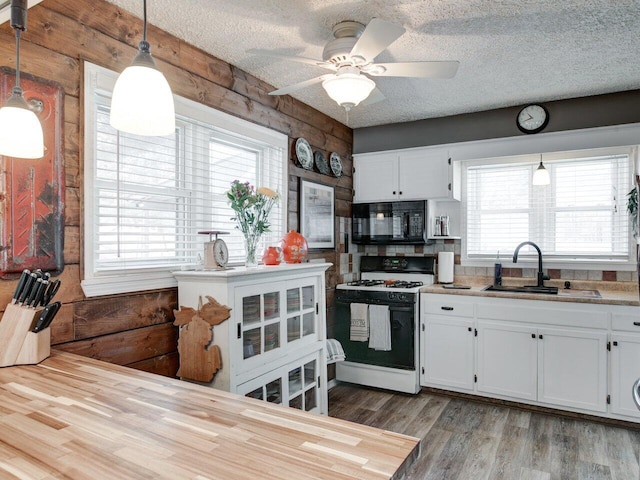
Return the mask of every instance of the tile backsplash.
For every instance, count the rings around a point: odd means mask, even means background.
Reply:
[[[339,275],[338,284],[359,279],[359,261],[361,256],[366,255],[410,256],[423,255],[436,255],[441,251],[454,252],[454,275],[463,276],[470,276],[493,277],[493,267],[469,267],[461,265],[461,241],[448,239],[444,240],[439,240],[427,245],[390,245],[386,246],[366,245],[355,245],[350,243],[351,233],[351,218],[339,217]],[[551,279],[618,282],[638,282],[638,271],[588,270],[560,269],[545,269],[544,269]],[[520,278],[536,278],[537,268],[503,268],[503,277]]]

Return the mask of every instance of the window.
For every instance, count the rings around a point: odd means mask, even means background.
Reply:
[[[632,255],[630,228],[626,208],[627,194],[631,188],[631,148],[599,150],[545,154],[542,158],[551,178],[551,184],[547,186],[532,186],[532,176],[542,157],[536,155],[464,162],[463,187],[464,230],[463,254],[467,264],[484,260],[492,263],[499,251],[502,256],[512,255],[517,245],[523,241],[532,240],[542,249],[547,265],[580,264],[609,263],[630,263]],[[534,255],[535,251],[527,247],[520,253]]]
[[[223,238],[229,247],[230,263],[240,264],[244,258],[243,238],[231,219],[234,215],[227,201],[225,193],[233,180],[247,181],[256,187],[265,186],[282,193],[281,199],[270,215],[271,231],[262,237],[263,246],[276,241],[284,235],[286,204],[285,180],[286,156],[288,141],[286,136],[222,113],[188,100],[176,97],[176,132],[164,137],[143,137],[117,131],[109,125],[110,92],[117,77],[115,73],[87,63],[85,77],[85,274],[83,288],[88,296],[165,287],[176,284],[170,272],[177,269],[194,267],[203,253],[203,243],[209,238],[197,232],[213,230],[229,231]]]

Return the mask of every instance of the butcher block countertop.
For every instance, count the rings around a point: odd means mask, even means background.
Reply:
[[[0,478],[133,479],[364,479],[401,478],[419,453],[419,439],[370,427],[278,406],[205,387],[65,353],[53,352],[52,356],[38,365],[0,368]]]

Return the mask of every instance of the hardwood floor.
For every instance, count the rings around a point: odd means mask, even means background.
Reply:
[[[405,478],[413,480],[457,479],[464,480],[490,479],[515,480],[553,480],[558,479],[577,480],[640,480],[640,429],[626,429],[592,422],[521,410],[514,408],[423,392],[415,396],[344,384],[340,384],[329,391],[329,416],[335,417],[421,438],[421,454]]]

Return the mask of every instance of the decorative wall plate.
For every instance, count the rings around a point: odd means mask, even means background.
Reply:
[[[330,161],[329,159],[331,170],[336,177],[341,177],[343,172],[342,169],[342,164],[340,156],[336,153],[334,152],[330,154]]]
[[[325,157],[324,153],[320,151],[316,151],[314,154],[314,158],[316,167],[320,173],[327,175],[331,174],[330,168]]]
[[[307,141],[303,138],[298,138],[295,145],[296,157],[300,165],[304,168],[308,170],[312,170],[314,161],[311,147]]]

